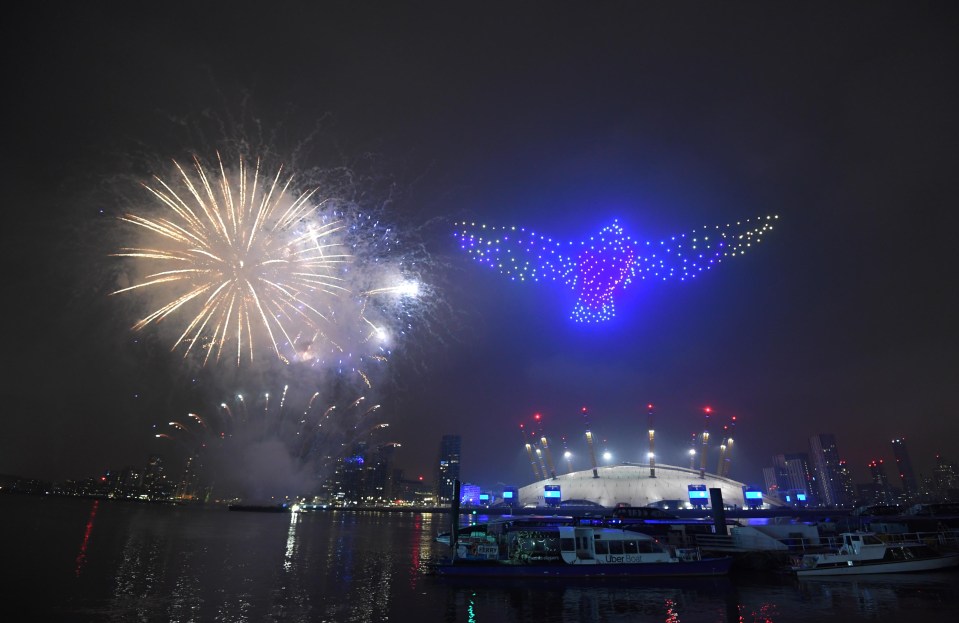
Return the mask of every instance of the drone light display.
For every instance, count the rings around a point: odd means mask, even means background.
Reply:
[[[641,242],[630,237],[617,220],[583,241],[559,241],[520,227],[497,227],[464,222],[458,224],[455,235],[463,249],[479,262],[497,270],[514,281],[561,281],[578,296],[570,317],[573,321],[588,323],[603,322],[615,316],[614,297],[635,279],[693,279],[729,258],[743,255],[772,229],[778,215],[770,215],[721,225],[710,226],[655,242]]]

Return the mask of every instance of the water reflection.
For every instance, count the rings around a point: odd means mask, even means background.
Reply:
[[[434,543],[434,522],[432,513],[424,514],[418,513],[413,516],[413,522],[410,534],[410,550],[412,554],[409,569],[409,588],[415,590],[422,577],[427,574],[433,561]]]
[[[441,582],[448,588],[444,620],[450,623],[461,621],[485,623],[536,621],[555,623],[598,621],[651,621],[676,623],[696,621],[741,622],[739,603],[735,601],[736,592],[728,579],[671,578],[641,579],[565,580],[553,578],[491,579],[442,578]]]
[[[94,523],[94,519],[96,515],[99,504],[99,500],[94,500],[92,504],[79,551],[75,561],[75,573],[76,577],[80,576],[82,568],[86,563],[87,558],[86,554]]]
[[[929,609],[930,604],[937,604],[948,611],[959,612],[959,602],[956,592],[959,587],[959,574],[952,572],[904,574],[886,574],[870,576],[824,577],[798,581],[798,591],[812,603],[828,604],[829,608],[852,615],[876,617],[897,611],[906,612]]]
[[[8,568],[20,571],[20,584],[13,584],[14,598],[36,594],[32,610],[45,606],[55,617],[36,616],[25,620],[180,622],[288,622],[375,623],[411,620],[452,623],[591,622],[721,623],[806,621],[847,623],[908,620],[959,620],[959,571],[912,575],[800,580],[790,575],[736,573],[729,578],[593,581],[525,580],[472,580],[431,575],[432,565],[449,552],[447,546],[434,541],[435,534],[448,528],[450,515],[332,512],[298,514],[245,513],[73,500],[14,501],[8,496],[4,516],[11,534],[31,537],[9,540],[4,552]]]

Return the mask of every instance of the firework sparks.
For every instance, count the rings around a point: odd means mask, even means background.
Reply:
[[[315,190],[294,197],[291,191],[292,176],[281,180],[282,166],[271,179],[261,172],[259,163],[251,170],[241,158],[235,171],[227,169],[218,153],[216,170],[211,172],[195,157],[192,171],[174,163],[178,175],[174,185],[156,177],[154,185],[143,185],[160,204],[163,214],[150,218],[129,213],[120,219],[145,231],[153,245],[123,248],[113,255],[135,259],[147,269],[142,281],[113,293],[173,286],[173,297],[137,322],[135,331],[173,317],[184,317],[184,326],[172,349],[183,348],[186,357],[196,345],[202,345],[204,364],[213,356],[217,361],[235,344],[236,361],[253,358],[258,344],[265,341],[278,358],[288,361],[290,357],[309,358],[309,346],[324,337],[330,322],[330,299],[350,294],[335,270],[352,259],[336,236],[345,225],[319,212],[324,202],[314,203]]]

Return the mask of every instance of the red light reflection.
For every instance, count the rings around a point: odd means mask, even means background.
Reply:
[[[98,508],[99,500],[95,500],[91,506],[91,510],[85,530],[80,549],[76,561],[75,573],[78,578],[82,569],[86,562],[86,552],[93,526],[95,516]]]

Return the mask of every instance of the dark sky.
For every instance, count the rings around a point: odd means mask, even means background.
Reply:
[[[773,453],[807,451],[809,435],[832,432],[860,482],[872,457],[892,462],[890,439],[906,437],[917,471],[928,473],[936,454],[959,462],[956,255],[959,131],[959,19],[953,3],[534,3],[343,3],[119,3],[21,9],[26,17],[5,22],[6,202],[2,249],[8,290],[2,310],[6,337],[0,472],[62,480],[145,462],[147,453],[164,451],[150,427],[188,409],[202,409],[190,374],[146,337],[134,342],[126,309],[114,298],[112,215],[127,209],[115,180],[149,172],[140,165],[206,149],[221,118],[227,131],[263,129],[278,152],[312,136],[304,162],[323,168],[351,162],[371,176],[370,203],[391,194],[386,213],[427,247],[432,260],[420,266],[434,297],[381,385],[381,399],[406,474],[431,476],[440,434],[463,435],[463,479],[484,484],[525,484],[531,476],[517,425],[539,410],[554,446],[566,435],[578,469],[586,467],[580,406],[590,407],[594,432],[621,461],[645,458],[646,402],[655,403],[658,461],[683,465],[690,434],[703,428],[702,407],[714,407],[714,428],[734,414],[738,419],[731,477],[757,485]],[[618,218],[639,240],[657,240],[701,227],[776,213],[780,223],[758,248],[694,282],[635,282],[622,296],[613,322],[585,326],[568,321],[572,293],[557,284],[521,287],[470,261],[454,244],[452,222],[461,220],[528,227],[578,241]],[[232,391],[233,374],[207,370],[203,382],[211,393]]]

